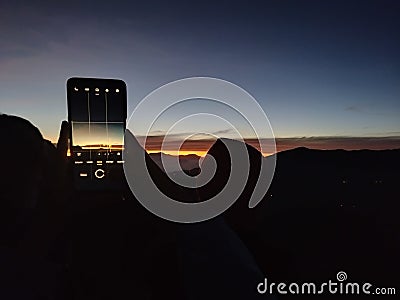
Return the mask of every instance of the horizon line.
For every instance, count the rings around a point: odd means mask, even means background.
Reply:
[[[308,136],[294,137],[275,138],[276,153],[283,151],[300,147],[304,147],[309,149],[326,150],[381,150],[400,149],[400,136]],[[185,155],[194,154],[200,156],[205,156],[210,147],[214,144],[217,139],[188,139],[182,145],[181,140],[172,140],[165,142],[162,134],[157,136],[147,136],[145,148],[148,153],[157,153],[159,152],[172,155]],[[262,139],[248,138],[243,141],[260,151],[260,143],[267,142],[271,143],[271,139]],[[264,157],[274,153],[263,153]],[[139,136],[138,139],[144,138]],[[142,140],[142,145],[145,143]],[[52,143],[56,145],[57,142]]]

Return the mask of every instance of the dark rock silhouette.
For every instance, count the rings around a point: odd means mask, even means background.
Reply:
[[[301,282],[308,281],[325,282],[330,279],[334,279],[338,271],[345,270],[352,282],[369,282],[377,286],[398,287],[400,262],[397,254],[400,250],[400,237],[396,232],[400,225],[398,215],[400,208],[398,187],[400,162],[400,150],[384,150],[380,151],[366,150],[347,151],[341,150],[315,150],[304,148],[298,148],[278,153],[276,172],[271,186],[263,201],[255,209],[248,209],[248,202],[258,178],[260,160],[265,158],[254,148],[247,145],[250,161],[250,173],[245,190],[234,205],[224,213],[225,219],[239,235],[252,252],[268,278],[274,280]],[[219,169],[210,184],[200,189],[201,199],[207,199],[216,194],[224,185],[229,175],[230,161],[227,149],[221,141],[217,141],[208,152],[217,160]]]

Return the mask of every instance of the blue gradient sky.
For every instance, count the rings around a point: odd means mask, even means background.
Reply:
[[[143,3],[108,1],[76,2],[70,1],[62,5],[56,1],[40,4],[16,1],[1,1],[0,9],[0,112],[24,116],[39,127],[45,137],[52,140],[57,138],[60,121],[66,119],[65,81],[73,76],[124,78],[128,86],[128,114],[143,97],[157,87],[174,80],[195,76],[212,76],[230,81],[249,91],[260,103],[268,115],[276,136],[281,138],[302,137],[367,137],[400,136],[400,80],[399,1],[378,1],[290,1],[194,2],[147,1]]]

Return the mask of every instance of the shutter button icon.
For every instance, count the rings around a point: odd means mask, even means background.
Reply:
[[[101,179],[105,176],[105,171],[102,169],[97,169],[94,174],[96,178]]]

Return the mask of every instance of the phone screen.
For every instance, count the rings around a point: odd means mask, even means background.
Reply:
[[[117,190],[122,187],[123,177],[123,163],[122,156],[124,135],[126,124],[126,108],[127,104],[126,91],[126,85],[122,80],[108,79],[70,78],[67,83],[68,112],[71,132],[70,137],[70,150],[72,161],[72,173],[74,185],[78,189],[101,190]]]

